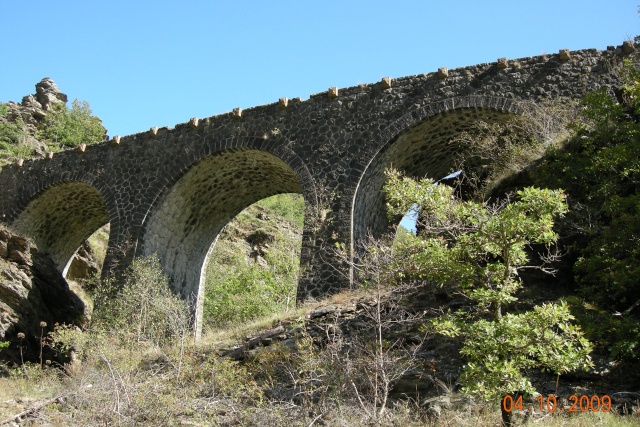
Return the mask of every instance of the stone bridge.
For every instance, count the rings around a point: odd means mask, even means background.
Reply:
[[[617,67],[635,47],[627,41],[621,46],[600,50],[561,51],[557,53],[518,59],[507,59],[450,70],[444,68],[425,74],[400,78],[383,78],[380,82],[348,88],[333,88],[304,100],[283,98],[272,104],[189,121],[171,128],[153,128],[144,132],[50,155],[45,159],[21,161],[0,171],[0,220],[34,239],[40,249],[48,252],[62,271],[83,241],[105,223],[111,223],[105,272],[121,271],[135,256],[157,253],[165,272],[171,277],[175,291],[186,297],[196,298],[201,308],[206,261],[222,228],[245,207],[261,199],[280,193],[302,193],[307,210],[300,261],[303,273],[298,286],[298,301],[349,286],[349,267],[340,264],[329,249],[336,242],[344,242],[352,251],[368,232],[380,233],[388,229],[382,192],[384,168],[391,165],[413,176],[442,177],[452,170],[455,153],[465,149],[453,142],[457,134],[471,128],[476,120],[498,122],[513,114],[523,113],[523,103],[561,97],[577,98],[604,85],[611,88],[619,82]]]

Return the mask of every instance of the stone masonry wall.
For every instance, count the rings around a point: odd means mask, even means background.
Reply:
[[[603,51],[591,49],[488,63],[394,79],[386,78],[376,83],[318,93],[305,100],[284,98],[272,104],[189,121],[171,128],[154,128],[144,132],[52,155],[47,159],[19,162],[0,171],[0,219],[37,241],[62,268],[83,239],[108,221],[111,226],[105,271],[117,274],[136,255],[157,252],[178,293],[201,300],[202,267],[221,228],[243,208],[262,198],[287,191],[303,194],[307,209],[301,260],[304,273],[299,285],[298,300],[318,296],[349,285],[350,270],[336,261],[330,249],[335,242],[343,242],[353,248],[370,231],[378,233],[387,228],[381,189],[383,168],[391,164],[411,174],[441,177],[450,170],[457,147],[450,143],[456,134],[469,128],[475,120],[501,121],[506,115],[522,113],[521,103],[564,97],[580,99],[585,93],[603,86],[612,88],[619,84],[618,66],[636,47],[629,42]]]

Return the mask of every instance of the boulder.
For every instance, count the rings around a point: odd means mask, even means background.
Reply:
[[[89,243],[86,240],[80,247],[74,256],[70,264],[66,274],[66,278],[75,280],[84,279],[99,273],[101,269],[96,255],[93,249]]]
[[[62,93],[55,83],[48,77],[44,77],[36,86],[36,99],[42,106],[45,111],[49,110],[51,104],[61,103],[65,103],[69,100],[66,94]]]

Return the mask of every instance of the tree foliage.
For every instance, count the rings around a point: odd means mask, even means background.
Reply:
[[[48,112],[43,123],[40,127],[38,136],[43,139],[49,141],[59,148],[68,147],[73,147],[83,143],[89,144],[103,141],[106,133],[101,120],[97,117],[92,115],[91,109],[89,105],[86,101],[80,101],[76,99],[72,103],[71,109],[65,104],[60,103],[52,105],[52,109]]]
[[[522,285],[518,270],[531,267],[528,248],[534,244],[551,246],[558,238],[553,230],[554,218],[568,212],[563,191],[529,188],[519,191],[515,200],[508,199],[494,204],[462,200],[454,196],[454,188],[436,184],[430,179],[414,180],[392,170],[387,173],[389,179],[385,187],[389,215],[394,218],[417,206],[423,223],[420,235],[405,240],[399,244],[399,269],[401,276],[418,277],[454,286],[474,303],[472,310],[448,313],[434,323],[435,329],[442,334],[461,337],[463,341],[462,353],[468,360],[462,376],[466,392],[488,399],[519,391],[535,392],[524,371],[535,366],[559,374],[588,366],[591,347],[578,327],[572,324],[573,317],[564,303],[548,303],[525,312],[503,313],[504,308],[512,306]],[[554,257],[549,251],[537,268],[547,269],[544,263]]]
[[[18,157],[21,158],[30,157],[33,153],[33,147],[26,143],[27,134],[24,130],[24,124],[21,119],[12,120],[8,120],[7,115],[9,110],[6,104],[0,103],[0,165],[6,159]]]
[[[560,230],[567,238],[567,244],[575,260],[573,270],[581,292],[586,299],[613,310],[624,311],[640,299],[640,289],[637,285],[640,261],[640,219],[638,215],[640,204],[640,98],[640,66],[636,63],[628,61],[623,70],[625,84],[618,100],[605,89],[596,90],[584,98],[581,114],[573,125],[577,134],[564,149],[553,151],[537,169],[535,175],[535,183],[552,188],[567,188],[571,213],[560,224]]]

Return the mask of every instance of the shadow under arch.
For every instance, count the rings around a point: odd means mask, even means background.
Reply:
[[[407,114],[393,123],[381,135],[376,146],[380,148],[371,158],[360,177],[353,200],[351,215],[351,256],[356,257],[369,234],[376,238],[389,230],[391,225],[387,217],[384,196],[382,189],[385,182],[384,169],[391,166],[410,176],[419,177],[428,177],[437,180],[447,175],[455,165],[455,156],[464,152],[466,148],[455,143],[455,136],[463,132],[471,130],[475,123],[481,120],[490,123],[503,122],[513,115],[521,114],[522,110],[517,100],[504,98],[481,96],[469,96],[449,99],[429,104],[419,110]]]
[[[90,182],[78,180],[62,180],[49,185],[37,186],[44,189],[27,196],[25,206],[11,224],[16,231],[33,239],[40,251],[48,253],[54,262],[58,270],[62,273],[75,252],[88,237],[101,227],[110,222],[110,210],[104,196],[103,192]]]
[[[277,150],[265,150],[261,146],[265,141],[261,138],[207,155],[188,166],[178,175],[168,190],[158,197],[145,218],[141,254],[148,255],[155,253],[159,256],[164,272],[171,277],[174,291],[195,304],[196,337],[201,333],[205,275],[208,258],[223,227],[246,207],[262,199],[281,193],[302,193],[306,206],[315,204],[315,191],[311,177],[303,163],[291,151],[282,156],[282,146]],[[304,251],[299,262],[305,263]]]

